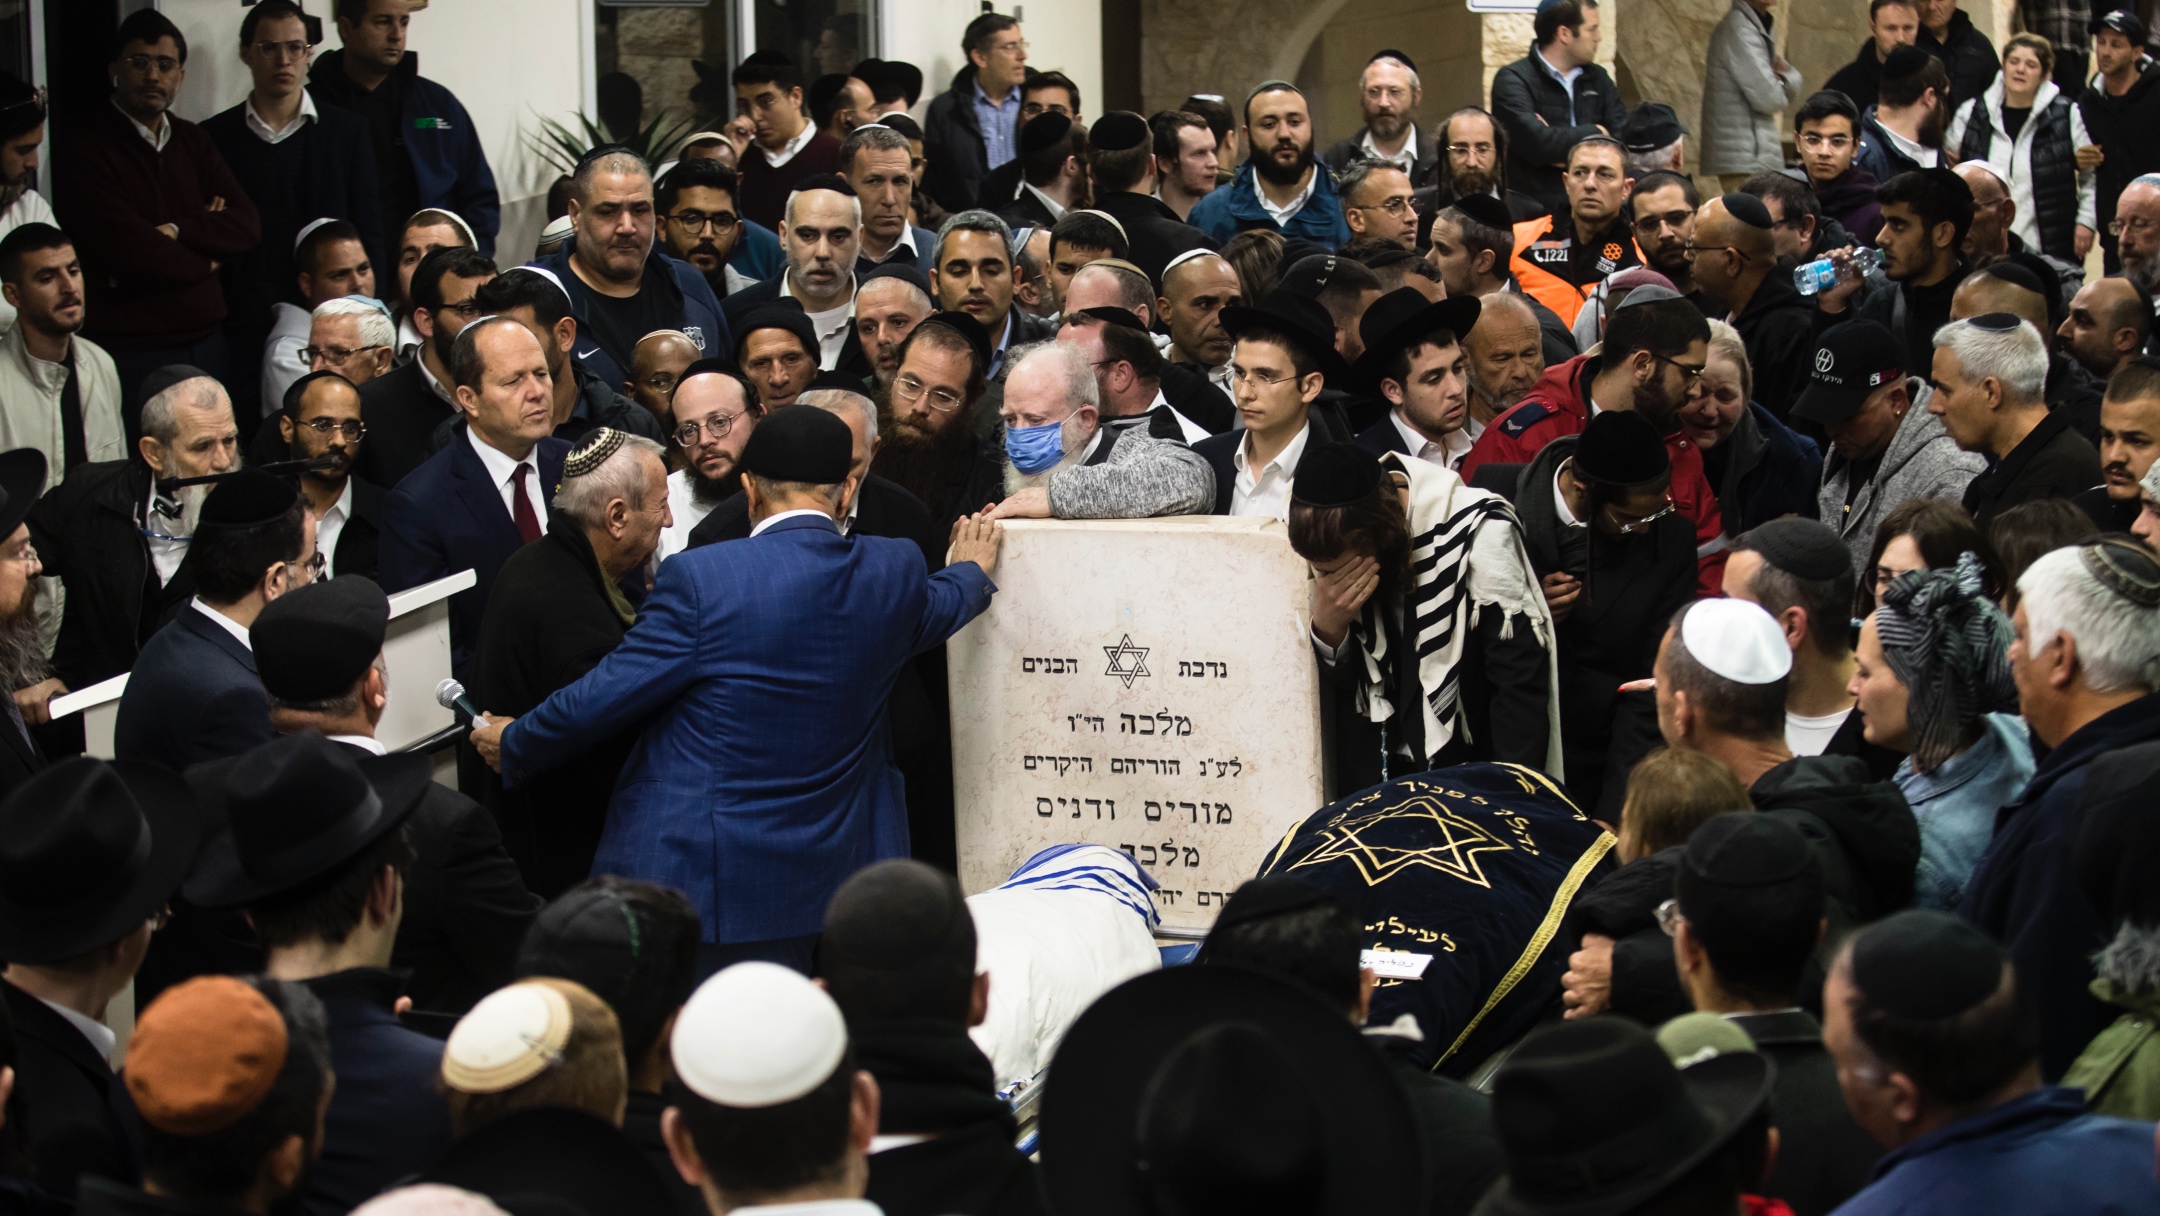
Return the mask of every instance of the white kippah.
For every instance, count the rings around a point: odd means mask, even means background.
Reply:
[[[1195,248],[1179,254],[1171,259],[1166,263],[1162,272],[1162,277],[1165,281],[1170,271],[1183,264],[1201,257],[1210,256],[1219,256],[1215,250],[1204,248]]]
[[[352,1216],[508,1216],[487,1196],[440,1184],[417,1184],[389,1191],[377,1196],[353,1211]]]
[[[294,239],[293,248],[296,253],[303,242],[315,231],[324,225],[335,222],[338,217],[320,217],[309,222],[300,229]]]
[[[574,226],[570,218],[566,215],[550,221],[544,226],[537,239],[540,243],[565,240],[573,234]]]
[[[725,969],[705,981],[682,1008],[671,1037],[671,1054],[676,1073],[690,1090],[719,1105],[740,1108],[766,1108],[802,1098],[830,1077],[844,1056],[849,1041],[843,1016],[829,995],[802,975],[772,962],[744,962]]]
[[[1690,608],[1682,622],[1681,637],[1689,654],[1702,666],[1722,677],[1746,685],[1763,685],[1785,677],[1792,667],[1792,651],[1775,619],[1760,606],[1741,599],[1723,598],[1699,601]]]
[[[482,999],[453,1028],[444,1049],[440,1073],[446,1085],[463,1093],[499,1093],[529,1080],[561,1062],[572,1030],[573,1015],[567,999],[560,991],[546,984],[527,982],[507,986]]]

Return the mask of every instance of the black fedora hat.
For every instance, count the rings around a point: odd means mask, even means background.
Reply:
[[[1200,1194],[1221,1207],[1327,1215],[1425,1210],[1423,1151],[1403,1092],[1384,1061],[1340,1015],[1317,998],[1283,980],[1233,966],[1177,967],[1141,975],[1099,998],[1069,1029],[1052,1063],[1041,1115],[1042,1163],[1053,1210],[1104,1216],[1187,1210],[1183,1201]]]
[[[585,1111],[563,1107],[543,1107],[518,1111],[469,1134],[450,1147],[421,1177],[422,1181],[454,1186],[487,1196],[513,1216],[614,1216],[618,1214],[662,1214],[676,1212],[675,1202],[645,1154],[616,1128]]]
[[[202,815],[185,781],[160,765],[76,757],[56,764],[22,783],[0,803],[0,959],[32,965],[71,959],[125,937],[162,909],[193,865],[202,836]]]
[[[432,767],[424,755],[368,757],[310,730],[275,740],[228,761],[192,768],[187,775],[227,826],[203,847],[202,855],[183,892],[189,903],[213,909],[243,906],[303,888],[329,876],[403,822],[424,795]]]
[[[1679,1071],[1649,1032],[1627,1019],[1606,1017],[1548,1025],[1528,1036],[1493,1079],[1493,1113],[1508,1171],[1479,1202],[1474,1216],[1610,1216],[1631,1209],[1677,1181],[1728,1143],[1767,1099],[1773,1076],[1769,1061],[1756,1053],[1728,1053]]]
[[[0,453],[0,541],[4,541],[19,528],[44,489],[48,470],[47,460],[42,452],[33,448],[21,448]]]
[[[1364,350],[1352,370],[1358,386],[1377,395],[1384,370],[1395,354],[1440,328],[1451,331],[1459,342],[1465,341],[1481,312],[1481,300],[1472,296],[1450,297],[1433,303],[1414,288],[1404,287],[1379,297],[1365,312],[1358,327]]]
[[[1234,340],[1249,326],[1277,332],[1303,346],[1317,363],[1326,383],[1335,387],[1344,387],[1350,369],[1335,347],[1335,326],[1331,313],[1313,297],[1277,288],[1266,296],[1255,306],[1231,305],[1220,310],[1220,322]]]

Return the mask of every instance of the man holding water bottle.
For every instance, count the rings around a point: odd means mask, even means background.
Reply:
[[[1882,226],[1874,241],[1888,285],[1870,285],[1863,276],[1865,265],[1856,265],[1851,247],[1830,252],[1825,259],[1836,271],[1836,279],[1824,287],[1821,262],[1804,264],[1793,273],[1800,292],[1815,295],[1814,333],[1818,336],[1833,326],[1855,319],[1873,320],[1890,331],[1906,354],[1906,367],[1931,366],[1933,333],[1950,319],[1952,295],[1968,269],[1960,248],[1975,215],[1971,188],[1952,170],[1934,168],[1900,174],[1879,186],[1875,195],[1882,206]]]

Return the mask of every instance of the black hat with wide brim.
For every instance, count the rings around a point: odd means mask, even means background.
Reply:
[[[180,776],[156,764],[77,757],[57,763],[23,782],[0,804],[0,959],[33,965],[75,958],[130,935],[164,908],[196,859],[204,822],[197,801]]]
[[[1441,329],[1451,332],[1458,343],[1465,343],[1481,312],[1481,301],[1475,296],[1451,297],[1434,302],[1415,289],[1404,287],[1382,296],[1368,308],[1359,326],[1364,350],[1352,369],[1353,383],[1362,390],[1376,394],[1386,368],[1397,353]]]
[[[225,828],[208,842],[183,892],[189,902],[210,909],[241,907],[305,889],[326,880],[404,822],[420,802],[433,775],[427,756],[403,753],[377,757],[308,731],[274,740],[240,756],[193,766],[186,776]]]
[[[1317,299],[1277,288],[1255,306],[1229,305],[1220,310],[1219,321],[1234,340],[1249,328],[1272,330],[1301,345],[1316,363],[1327,385],[1345,387],[1351,369],[1335,347],[1335,328],[1332,317]]]
[[[49,464],[43,453],[35,448],[20,448],[0,454],[0,541],[4,541],[20,527],[44,490]]]
[[[608,1216],[675,1212],[675,1203],[647,1156],[617,1129],[586,1111],[563,1107],[542,1107],[518,1111],[478,1129],[451,1146],[420,1178],[425,1182],[445,1184],[484,1195],[513,1216]]]
[[[1233,966],[1187,966],[1143,974],[1102,996],[1080,1016],[1061,1041],[1046,1080],[1041,1119],[1042,1167],[1053,1210],[1095,1216],[1154,1216],[1158,1189],[1253,1185],[1255,1175],[1279,1164],[1252,1156],[1263,1140],[1298,1150],[1314,1167],[1306,1176],[1312,1216],[1422,1212],[1426,1205],[1423,1151],[1407,1100],[1384,1060],[1341,1015],[1314,996],[1282,979]],[[1179,1063],[1228,1039],[1257,1043],[1272,1061],[1244,1081],[1269,1098],[1288,1093],[1311,1112],[1305,1137],[1284,1141],[1279,1128],[1256,1125],[1257,1111],[1228,1106],[1208,1111],[1209,1096],[1179,1084],[1194,1075]],[[1148,1156],[1148,1127],[1178,1118],[1161,1110],[1165,1104],[1212,1116],[1199,1122],[1201,1141],[1159,1161]]]

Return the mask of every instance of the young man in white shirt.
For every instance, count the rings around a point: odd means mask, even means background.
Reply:
[[[1483,427],[1472,427],[1466,339],[1482,310],[1478,297],[1459,296],[1432,303],[1413,288],[1402,288],[1380,298],[1360,320],[1360,335],[1367,347],[1356,368],[1360,379],[1391,407],[1386,417],[1357,436],[1356,442],[1378,456],[1393,451],[1458,471]]]
[[[1196,443],[1193,450],[1208,460],[1216,476],[1216,514],[1268,516],[1287,523],[1292,482],[1306,449],[1341,437],[1312,418],[1312,406],[1328,383],[1347,385],[1351,372],[1333,346],[1334,320],[1317,299],[1278,289],[1254,307],[1225,306],[1220,321],[1232,338],[1230,387],[1243,427]]]

